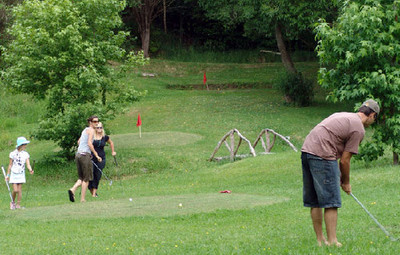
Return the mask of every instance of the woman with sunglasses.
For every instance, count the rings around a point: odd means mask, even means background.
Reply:
[[[93,197],[98,197],[97,192],[99,184],[102,174],[102,172],[105,166],[106,160],[104,148],[107,142],[110,145],[112,153],[112,157],[113,156],[117,155],[114,149],[114,145],[112,141],[109,136],[106,135],[103,126],[101,122],[99,122],[96,127],[95,130],[96,130],[94,136],[93,145],[95,150],[102,160],[99,162],[94,156],[93,159],[93,180],[89,182],[89,189]]]

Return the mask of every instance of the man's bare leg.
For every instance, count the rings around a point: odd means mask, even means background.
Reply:
[[[340,247],[343,245],[337,241],[336,231],[337,225],[337,216],[338,218],[337,208],[325,208],[325,211],[324,216],[327,234],[328,240],[328,244],[331,245],[336,245],[336,246]]]
[[[322,223],[323,225],[323,219],[322,208],[311,208],[311,216],[314,229],[314,230],[316,234],[317,240],[319,246],[322,246],[322,244],[328,244],[323,234]]]
[[[78,179],[76,183],[74,185],[70,190],[75,194],[77,188],[82,185],[82,180]]]
[[[81,194],[81,202],[85,202],[85,198],[86,192],[88,188],[89,182],[87,181],[82,181]]]

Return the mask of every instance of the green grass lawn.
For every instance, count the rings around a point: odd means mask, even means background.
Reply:
[[[231,129],[236,128],[252,142],[263,128],[270,128],[285,136],[299,149],[305,137],[313,126],[331,113],[337,111],[352,111],[352,103],[331,104],[324,101],[324,94],[319,92],[313,105],[305,108],[286,107],[280,94],[272,88],[229,90],[178,90],[166,89],[168,84],[201,84],[203,71],[207,70],[209,83],[226,83],[236,80],[244,83],[274,81],[283,68],[278,64],[241,65],[237,64],[206,64],[154,61],[151,65],[133,72],[121,82],[131,84],[140,90],[149,90],[148,95],[122,115],[104,125],[116,145],[118,168],[108,152],[107,165],[104,171],[113,181],[111,187],[106,179],[102,179],[98,198],[88,197],[85,204],[69,203],[67,191],[76,180],[76,170],[73,162],[54,164],[47,163],[58,147],[50,142],[32,140],[27,150],[36,161],[34,176],[27,176],[22,202],[26,210],[9,211],[9,195],[5,184],[0,185],[1,254],[398,254],[400,243],[390,241],[354,200],[343,193],[343,208],[339,210],[338,237],[343,244],[343,248],[317,247],[308,210],[302,206],[302,189],[300,155],[278,139],[270,155],[261,155],[235,161],[207,162],[218,141]],[[393,236],[400,237],[398,176],[399,168],[391,165],[390,152],[385,157],[368,165],[356,161],[352,162],[351,180],[354,194]],[[14,147],[16,136],[27,135],[36,127],[41,105],[31,101],[25,96],[15,96],[22,104],[16,103],[3,91],[7,107],[0,108],[2,130],[0,161],[4,165],[8,163],[8,154]],[[297,63],[303,72],[311,76],[318,65],[311,63]],[[138,112],[142,118],[142,138],[140,138],[136,124]],[[141,77],[141,72],[158,73],[155,78]],[[217,156],[228,156],[228,150],[222,146]],[[239,150],[239,154],[249,153],[244,143]],[[222,194],[221,190],[231,190],[232,194]],[[258,144],[256,151],[261,153],[262,149]],[[29,115],[25,109],[32,109]]]

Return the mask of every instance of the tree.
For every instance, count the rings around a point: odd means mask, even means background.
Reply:
[[[333,25],[321,20],[317,28],[318,44],[317,50],[322,67],[319,74],[319,82],[323,87],[331,89],[330,99],[334,101],[355,100],[361,103],[367,98],[374,98],[380,103],[381,111],[379,118],[379,123],[376,127],[371,141],[364,143],[361,149],[361,158],[368,160],[373,160],[384,154],[385,147],[390,146],[394,154],[394,163],[397,164],[397,156],[400,151],[400,141],[399,137],[400,129],[400,73],[399,69],[400,43],[400,24],[398,20],[400,0],[366,0],[350,3],[344,6],[338,19]]]
[[[35,133],[38,139],[52,140],[58,143],[66,155],[72,155],[77,140],[88,116],[96,114],[104,120],[111,118],[120,110],[123,104],[136,100],[142,95],[131,87],[116,86],[115,81],[119,69],[110,65],[108,60],[118,60],[126,56],[126,52],[121,48],[127,33],[117,30],[121,23],[119,13],[125,6],[125,2],[118,0],[82,0],[78,1],[70,0],[32,0],[26,1],[14,9],[15,20],[10,30],[13,40],[5,50],[3,58],[6,65],[2,77],[9,88],[17,92],[30,94],[37,100],[46,99],[47,106],[40,121],[39,128]],[[137,56],[130,54],[133,63],[141,63],[145,60],[141,55]],[[108,102],[108,97],[113,98]]]
[[[6,31],[6,27],[9,25],[11,17],[10,18],[11,9],[16,5],[23,1],[21,0],[2,0],[0,3],[0,45],[3,45],[9,39],[7,34]],[[0,54],[1,56],[1,52],[0,50]]]
[[[149,57],[150,38],[151,30],[151,25],[155,18],[162,14],[166,15],[167,6],[174,0],[130,0],[129,11],[135,20],[138,25],[138,28],[140,35],[142,45],[142,49],[146,58]],[[165,22],[166,25],[166,16],[164,16]],[[166,32],[166,26],[165,29]]]
[[[332,1],[326,0],[317,1],[311,0],[222,0],[218,1],[210,0],[200,0],[199,3],[208,14],[210,18],[223,21],[228,26],[232,26],[243,23],[245,27],[246,36],[262,35],[266,38],[274,37],[281,56],[282,62],[288,72],[293,73],[297,72],[292,60],[290,53],[287,48],[287,40],[292,39],[297,39],[302,32],[312,30],[312,25],[322,17],[327,17],[335,13],[335,7]]]

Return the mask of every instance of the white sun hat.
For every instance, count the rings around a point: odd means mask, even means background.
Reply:
[[[30,141],[29,141],[24,137],[18,137],[17,139],[17,143],[16,148],[17,148],[22,145],[24,145],[30,143]]]

